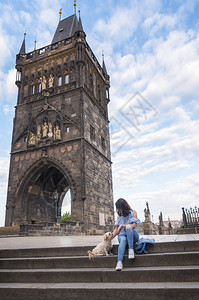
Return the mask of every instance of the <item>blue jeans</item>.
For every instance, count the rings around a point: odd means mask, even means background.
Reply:
[[[133,249],[133,244],[138,241],[139,237],[139,236],[138,232],[131,227],[132,228],[126,229],[127,236],[122,234],[118,236],[119,245],[118,250],[118,261],[123,261],[123,258],[125,250],[125,249],[128,242],[128,245],[129,249]]]

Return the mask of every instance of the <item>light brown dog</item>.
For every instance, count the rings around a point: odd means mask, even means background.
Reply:
[[[95,256],[100,256],[107,255],[105,256],[111,255],[112,244],[111,241],[113,238],[113,233],[109,232],[108,232],[106,233],[105,233],[103,237],[104,237],[104,241],[97,245],[92,251],[88,251],[89,258],[91,261],[94,257]]]

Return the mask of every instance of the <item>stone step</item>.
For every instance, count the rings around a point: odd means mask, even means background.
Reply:
[[[89,246],[85,246],[67,247],[67,244],[66,247],[43,248],[37,248],[15,249],[0,249],[0,258],[15,257],[41,257],[47,256],[45,257],[50,257],[57,256],[55,257],[72,256],[87,256],[87,251],[92,249],[97,245]],[[186,242],[187,241],[171,242],[166,242],[156,243],[151,247],[149,249],[149,253],[154,253],[177,252],[182,252],[199,251],[199,240],[194,240],[196,241],[192,241]],[[117,254],[118,245],[113,245],[113,254]]]
[[[114,268],[117,260],[117,256],[107,256],[95,257],[93,261],[90,261],[87,256],[59,257],[44,257],[22,258],[4,258],[0,259],[0,269],[33,269],[72,268]],[[124,267],[136,267],[167,266],[181,266],[198,265],[199,259],[199,251],[197,252],[188,252],[156,253],[141,255],[136,255],[135,260],[129,260],[126,255],[124,258]]]
[[[128,299],[139,300],[160,300],[185,299],[198,300],[199,290],[199,286],[198,282],[181,282],[183,283],[175,282],[159,282],[151,283],[153,282],[131,283],[112,283],[107,283],[36,283],[23,284],[19,283],[0,283],[0,295],[2,300],[21,300],[25,299],[32,300],[53,300],[63,299],[66,300],[85,300],[89,299],[94,300],[110,300],[117,299],[124,300]]]
[[[126,268],[121,271],[123,272],[116,272],[114,268],[105,268],[87,269],[89,268],[79,269],[34,269],[26,270],[28,269],[14,270],[0,270],[0,283],[11,283],[49,283],[90,282],[120,282],[118,283],[127,282],[176,282],[174,281],[183,282],[183,281],[190,282],[194,282],[199,281],[199,266],[182,266],[178,267],[154,267]]]

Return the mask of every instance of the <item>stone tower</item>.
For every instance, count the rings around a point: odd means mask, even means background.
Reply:
[[[65,19],[60,20],[51,44],[40,49],[36,49],[30,53],[26,53],[25,46],[25,36],[19,53],[16,57],[16,61],[18,96],[14,120],[11,153],[5,226],[24,224],[46,224],[60,221],[62,203],[65,195],[70,188],[71,194],[71,213],[73,221],[85,223],[91,228],[96,225],[103,226],[112,226],[114,218],[109,129],[107,108],[109,100],[109,90],[110,84],[104,61],[101,67],[93,52],[86,41],[86,35],[83,29],[81,20],[75,14]]]

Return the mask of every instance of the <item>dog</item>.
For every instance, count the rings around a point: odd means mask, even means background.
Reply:
[[[112,244],[111,240],[113,239],[113,233],[109,232],[108,232],[103,235],[104,241],[98,244],[92,251],[88,251],[89,258],[91,261],[94,257],[95,256],[100,256],[107,255],[105,256],[111,255]]]

